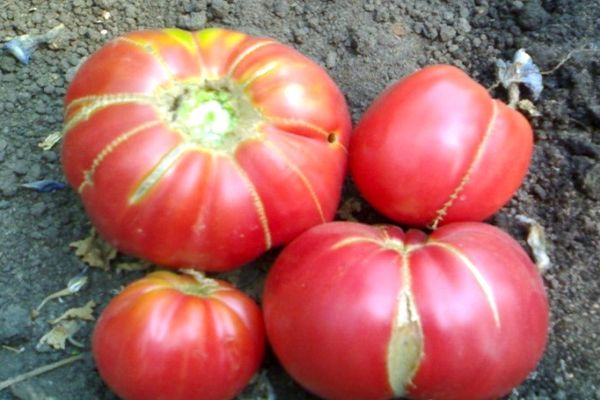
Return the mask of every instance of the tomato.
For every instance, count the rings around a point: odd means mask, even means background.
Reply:
[[[535,266],[516,241],[498,228],[479,222],[456,223],[443,226],[429,236],[418,230],[403,231],[394,226],[372,226],[347,222],[333,222],[314,227],[301,235],[283,250],[268,275],[264,292],[263,305],[267,336],[279,360],[292,377],[309,390],[327,399],[385,399],[405,396],[415,399],[492,399],[503,395],[524,380],[540,359],[547,339],[548,321],[548,305],[542,281]]]
[[[128,286],[108,304],[98,320],[93,334],[92,345],[93,355],[101,377],[118,396],[127,400],[167,399],[172,400],[217,400],[230,399],[240,392],[257,370],[263,358],[265,343],[264,327],[260,309],[250,298],[226,282],[163,271],[152,273]]]
[[[102,236],[121,251],[169,267],[191,267],[212,271],[230,270],[252,260],[270,248],[287,242],[309,227],[332,219],[339,201],[346,163],[351,123],[344,97],[324,69],[296,51],[271,39],[254,37],[222,29],[208,29],[197,32],[166,29],[130,33],[111,42],[92,55],[76,74],[67,91],[65,99],[65,122],[62,161],[67,180],[80,194],[89,217]]]
[[[533,134],[528,121],[518,112],[499,101],[492,99],[485,89],[459,69],[448,65],[438,65],[425,68],[395,84],[376,99],[360,120],[354,132],[350,147],[350,170],[357,187],[367,201],[383,214],[398,222],[415,226],[429,225],[433,227],[449,222],[480,221],[492,215],[508,201],[523,181],[532,156]]]

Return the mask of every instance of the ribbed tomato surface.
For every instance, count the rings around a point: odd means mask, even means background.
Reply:
[[[234,398],[247,384],[258,369],[264,355],[265,337],[262,316],[259,308],[248,296],[223,281],[178,274],[168,271],[161,271],[152,273],[132,283],[113,299],[103,311],[95,327],[92,342],[92,348],[95,362],[101,376],[111,389],[121,398],[128,400],[166,399],[171,400],[225,400]]]
[[[541,278],[535,266],[516,241],[499,229],[483,223],[454,223],[443,226],[430,235],[416,230],[403,231],[394,226],[370,226],[356,223],[334,222],[312,228],[298,237],[283,250],[269,274],[265,285],[263,304],[267,336],[275,353],[288,372],[304,387],[326,399],[345,400],[381,400],[399,397],[428,400],[479,400],[500,398],[524,380],[540,359],[546,343],[548,326],[548,304]]]
[[[208,29],[197,32],[166,29],[130,33],[109,43],[98,51],[81,67],[68,89],[65,100],[65,135],[62,153],[64,172],[70,184],[80,193],[87,212],[101,235],[121,251],[148,259],[158,264],[175,267],[187,266],[205,270],[219,271],[231,269],[251,260],[273,246],[285,243],[309,227],[332,219],[340,197],[351,124],[343,95],[323,69],[296,51],[273,40],[222,29]]]
[[[377,98],[365,113],[355,128],[350,147],[350,167],[353,178],[362,195],[379,211],[399,223],[417,226],[437,226],[448,222],[481,221],[493,214],[508,201],[523,181],[531,159],[533,147],[533,132],[526,118],[517,111],[490,96],[486,89],[458,68],[447,65],[435,65],[424,68],[394,84]]]

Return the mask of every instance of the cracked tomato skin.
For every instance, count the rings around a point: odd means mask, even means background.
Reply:
[[[197,32],[167,29],[130,33],[109,43],[95,53],[80,69],[69,86],[65,98],[65,122],[62,161],[67,181],[80,194],[89,217],[102,236],[119,250],[168,267],[190,267],[211,271],[230,270],[252,260],[270,248],[287,242],[309,227],[332,219],[339,201],[346,162],[351,123],[345,99],[325,70],[295,50],[273,40],[222,29],[208,29]]]
[[[502,102],[491,98],[487,90],[458,68],[447,65],[435,65],[423,69],[394,84],[374,101],[356,126],[351,142],[349,160],[352,177],[362,195],[380,212],[397,222],[415,226],[437,226],[443,223],[466,221],[481,221],[492,215],[508,201],[523,181],[531,159],[533,147],[533,132],[525,117]]]
[[[263,357],[265,345],[264,325],[259,307],[247,296],[224,281],[181,275],[168,271],[153,272],[128,286],[111,301],[99,318],[92,337],[92,352],[100,375],[110,388],[121,398],[128,400],[166,399],[173,400],[224,400],[234,398],[247,384],[258,369]]]
[[[542,281],[536,267],[516,241],[504,232],[490,225],[477,222],[447,224],[429,235],[417,230],[403,231],[395,226],[375,226],[346,222],[333,222],[311,228],[284,248],[268,275],[263,296],[263,309],[267,336],[276,355],[290,375],[307,389],[325,399],[346,400],[380,400],[404,397],[427,400],[479,400],[500,398],[523,381],[541,358],[546,343],[548,326],[548,304]]]

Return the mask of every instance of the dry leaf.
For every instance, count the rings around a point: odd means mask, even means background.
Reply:
[[[49,300],[74,294],[80,290],[84,287],[88,280],[87,276],[85,274],[86,271],[82,271],[75,276],[67,282],[67,287],[51,294],[44,298],[40,304],[32,312],[32,318],[36,318],[38,316],[41,309]]]
[[[142,260],[134,260],[136,261],[124,262],[120,262],[116,264],[116,272],[119,273],[123,271],[142,271],[148,269],[152,266],[152,263]]]
[[[526,99],[521,99],[523,100],[519,100],[517,104],[517,108],[525,112],[530,116],[533,117],[539,117],[542,115],[531,101]]]
[[[54,325],[64,320],[71,319],[75,319],[86,320],[91,321],[95,319],[93,315],[93,311],[97,303],[91,300],[83,306],[69,309],[59,317],[53,320],[49,321],[49,323]]]
[[[70,243],[70,247],[75,248],[75,254],[82,259],[82,261],[92,267],[100,268],[104,270],[108,270],[110,266],[110,262],[117,256],[117,250],[105,241],[96,233],[95,229],[92,228],[88,237],[84,239]]]
[[[38,143],[38,147],[42,148],[44,151],[48,151],[52,149],[62,138],[63,134],[61,131],[57,131],[49,134],[43,141]]]
[[[65,350],[66,340],[78,347],[83,347],[83,345],[75,340],[71,337],[80,330],[81,324],[75,320],[65,320],[56,325],[40,339],[36,347],[38,351],[45,345],[57,350]]]
[[[551,264],[550,259],[547,253],[544,228],[532,218],[522,215],[520,215],[516,218],[521,222],[528,225],[529,232],[528,230],[527,242],[532,251],[533,257],[538,268],[542,272],[550,268]]]

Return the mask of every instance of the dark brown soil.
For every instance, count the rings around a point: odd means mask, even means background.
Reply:
[[[41,193],[19,187],[23,183],[44,179],[63,180],[59,159],[59,146],[44,152],[37,145],[45,136],[62,128],[62,100],[69,76],[80,61],[110,39],[130,30],[176,26],[193,30],[209,26],[223,26],[253,34],[270,36],[293,46],[326,67],[346,95],[355,122],[379,92],[399,78],[429,63],[449,63],[462,67],[485,86],[493,85],[495,60],[508,59],[523,46],[543,70],[550,70],[573,49],[594,47],[597,51],[577,52],[557,70],[544,76],[544,91],[536,104],[542,116],[531,119],[537,136],[534,160],[525,183],[511,202],[491,220],[525,244],[526,231],[515,217],[520,214],[536,219],[546,229],[552,266],[544,276],[552,308],[550,339],[543,360],[527,381],[513,392],[510,399],[600,399],[600,123],[600,3],[596,0],[471,0],[323,1],[261,0],[129,1],[99,0],[40,1],[1,0],[0,5],[0,42],[25,33],[39,34],[63,22],[66,28],[54,47],[41,46],[24,66],[7,52],[0,52],[0,343],[0,381],[79,352],[85,359],[0,391],[0,399],[114,399],[98,376],[89,353],[89,336],[94,323],[87,323],[75,337],[85,345],[82,349],[67,344],[66,351],[36,351],[37,342],[50,328],[46,321],[93,299],[98,305],[96,316],[119,288],[142,274],[138,272],[105,272],[96,268],[87,273],[90,281],[78,294],[48,304],[34,321],[29,314],[46,295],[61,289],[83,266],[68,244],[86,236],[90,227],[77,195],[69,190]],[[291,380],[270,355],[263,367],[279,399],[313,399]],[[257,296],[261,278],[276,254],[276,250],[230,277]],[[366,222],[383,221],[364,201],[355,216]],[[266,398],[255,384],[241,398],[248,399]],[[344,198],[358,195],[348,180]],[[506,95],[501,89],[493,92],[500,98]]]

